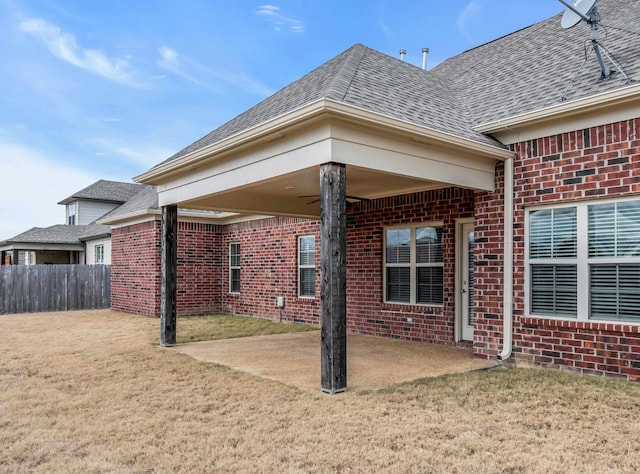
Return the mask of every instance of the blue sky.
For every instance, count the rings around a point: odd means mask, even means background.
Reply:
[[[153,2],[77,0],[0,0],[0,241],[31,228],[64,223],[64,207],[55,203],[99,179],[128,181],[356,43],[361,43],[397,58],[399,49],[407,49],[406,61],[421,65],[421,47],[430,47],[429,67],[464,51],[559,13],[564,9],[557,0],[449,0],[445,1],[407,0],[255,0],[157,0]]]

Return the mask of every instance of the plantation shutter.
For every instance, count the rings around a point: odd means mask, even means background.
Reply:
[[[411,303],[411,275],[410,271],[411,253],[411,233],[410,229],[391,229],[386,231],[386,264],[394,266],[387,266],[386,273],[386,284],[387,288],[386,299],[389,301]]]
[[[315,296],[315,236],[306,236],[299,239],[299,296],[303,296],[310,297]]]
[[[577,294],[578,290],[577,275],[577,209],[572,207],[534,211],[529,214],[529,242],[531,311],[535,314],[554,316],[577,317]]]
[[[416,253],[417,275],[416,282],[417,286],[416,295],[416,302],[422,304],[443,304],[443,241],[442,237],[443,229],[439,227],[422,227],[416,229]]]
[[[640,258],[640,200],[590,205],[588,211],[590,279],[590,317],[600,319],[621,319],[635,321],[640,321]]]

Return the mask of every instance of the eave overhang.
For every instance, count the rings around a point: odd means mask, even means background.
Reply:
[[[512,152],[499,146],[480,142],[394,118],[328,99],[321,99],[259,125],[185,155],[172,161],[161,164],[146,172],[135,177],[134,181],[144,184],[161,184],[174,175],[184,172],[185,168],[211,160],[224,153],[260,141],[269,142],[280,139],[284,130],[302,123],[316,119],[333,116],[351,122],[385,129],[389,131],[408,136],[417,143],[422,141],[458,149],[461,153],[468,152],[501,161],[512,156]]]
[[[506,145],[537,138],[577,130],[619,121],[637,118],[640,113],[640,83],[634,83],[624,87],[598,94],[578,99],[558,103],[550,106],[498,120],[481,124],[474,127],[475,132],[491,135]]]

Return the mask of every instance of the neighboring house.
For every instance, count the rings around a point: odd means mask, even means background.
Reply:
[[[472,348],[476,356],[640,381],[640,84],[624,76],[640,80],[640,1],[602,0],[597,4],[607,33],[603,43],[623,68],[604,81],[595,54],[584,55],[590,49],[588,24],[562,30],[560,15],[463,53],[426,71],[358,44],[354,46],[135,179],[158,188],[160,208],[101,220],[113,226],[112,308],[161,316],[161,344],[175,344],[175,315],[220,311],[322,326],[322,390],[333,393],[346,389],[346,331]],[[183,208],[228,212],[216,224],[180,215]]]
[[[45,228],[36,227],[0,243],[0,263],[5,264],[111,264],[111,230],[109,226],[98,224],[96,221],[125,204],[140,192],[150,189],[155,192],[153,187],[137,184],[100,180],[58,203],[65,206],[65,223]]]

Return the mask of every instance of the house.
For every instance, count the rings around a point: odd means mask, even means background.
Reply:
[[[589,24],[584,22],[564,30],[559,15],[458,55],[427,71],[358,44],[354,46],[136,178],[137,182],[158,187],[158,212],[103,222],[112,225],[113,257],[112,307],[161,317],[161,345],[175,345],[176,315],[220,311],[322,326],[321,389],[332,394],[346,389],[346,331],[472,348],[476,357],[640,380],[640,83],[640,3],[632,0],[601,0],[597,6],[602,19],[598,36],[605,48],[593,55]],[[180,208],[228,213],[216,223],[180,215]]]
[[[65,206],[65,223],[44,228],[36,227],[0,243],[1,264],[77,264],[81,263],[98,264],[111,264],[111,230],[109,226],[98,224],[98,220],[125,204],[139,193],[154,188],[139,184],[100,180],[57,203]]]

